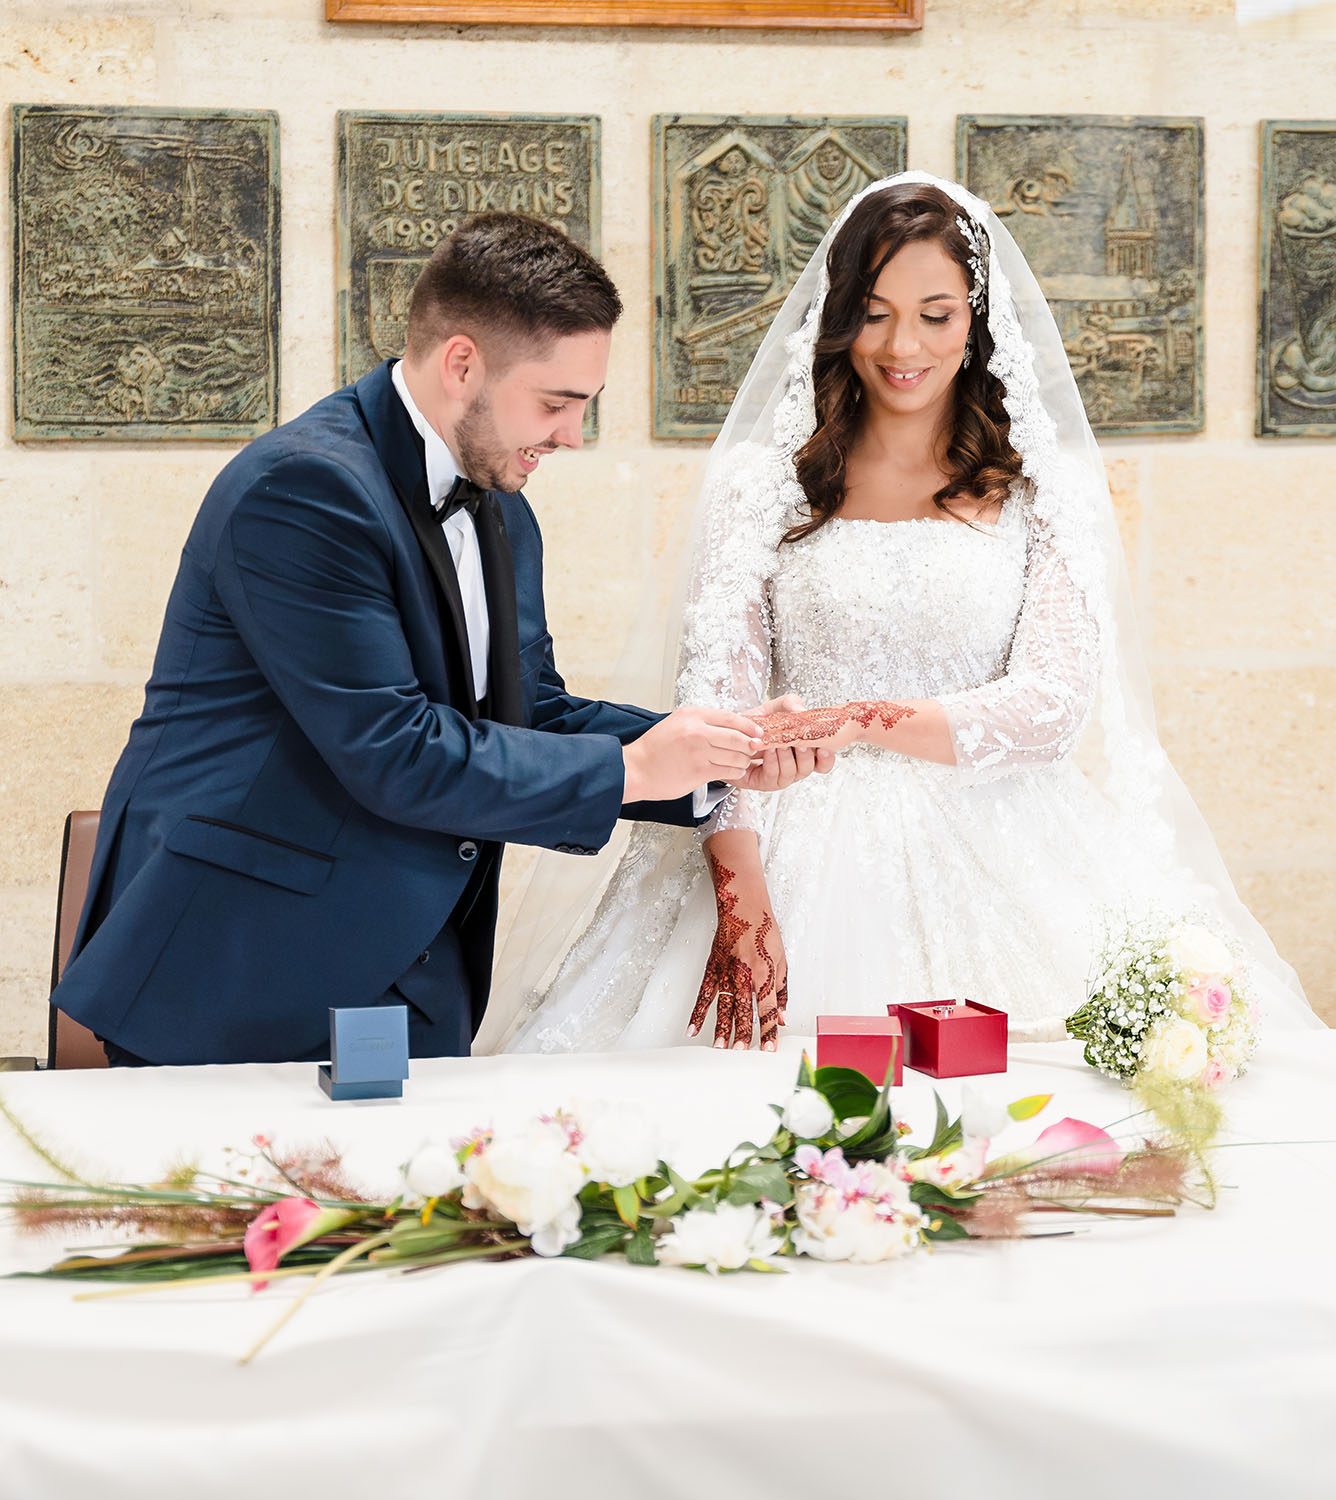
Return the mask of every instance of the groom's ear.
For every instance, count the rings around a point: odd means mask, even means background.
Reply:
[[[467,402],[482,388],[486,380],[486,363],[480,346],[469,333],[458,332],[446,338],[438,348],[435,361],[436,368],[443,392],[450,400]]]

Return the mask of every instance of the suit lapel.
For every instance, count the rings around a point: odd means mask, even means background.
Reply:
[[[427,483],[424,445],[390,379],[391,364],[388,360],[357,383],[356,390],[372,441],[418,539],[437,584],[444,608],[444,637],[454,680],[461,684],[456,707],[472,720],[477,716],[465,612],[454,563],[440,524],[431,509]],[[515,612],[513,582],[511,586],[511,613]]]
[[[514,562],[500,507],[493,494],[488,493],[475,516],[489,619],[488,690],[488,717],[497,723],[523,725],[524,715],[520,683],[517,609]]]

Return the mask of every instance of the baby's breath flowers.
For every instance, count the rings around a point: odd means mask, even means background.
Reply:
[[[1129,924],[1105,945],[1087,1001],[1066,1022],[1068,1032],[1085,1043],[1085,1061],[1104,1074],[1127,1084],[1151,1076],[1168,1083],[1210,1089],[1243,1073],[1256,1045],[1256,1008],[1251,998],[1242,964],[1218,935],[1200,924],[1146,918]]]

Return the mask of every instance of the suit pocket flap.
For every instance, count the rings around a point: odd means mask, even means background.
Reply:
[[[315,894],[327,881],[335,863],[333,856],[299,847],[263,833],[236,825],[192,815],[181,822],[166,839],[166,848],[173,852],[300,893]]]

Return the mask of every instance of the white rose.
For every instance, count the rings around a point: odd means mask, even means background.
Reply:
[[[515,1223],[522,1233],[532,1236],[550,1226],[569,1222],[572,1202],[585,1181],[584,1167],[570,1149],[567,1131],[557,1122],[535,1121],[517,1131],[497,1134],[485,1147],[468,1158],[465,1168],[467,1183],[464,1200],[467,1207],[487,1207]]]
[[[1181,974],[1199,979],[1214,977],[1227,978],[1233,970],[1233,958],[1227,946],[1213,933],[1200,925],[1182,924],[1172,934],[1166,947],[1170,965]]]
[[[768,1260],[780,1250],[782,1242],[773,1230],[771,1219],[765,1211],[755,1206],[721,1203],[713,1209],[693,1208],[674,1220],[672,1230],[657,1242],[658,1259],[663,1264],[702,1267],[711,1272],[740,1269],[753,1259]]]
[[[806,1139],[815,1139],[825,1136],[834,1126],[834,1114],[826,1098],[818,1091],[809,1087],[800,1087],[795,1089],[783,1113],[781,1121],[784,1127],[796,1136]]]
[[[592,1180],[616,1187],[626,1186],[655,1172],[663,1153],[662,1144],[648,1116],[641,1110],[625,1105],[601,1103],[578,1106],[574,1112],[582,1135],[576,1152]]]
[[[418,1151],[404,1170],[404,1182],[409,1192],[423,1199],[444,1197],[463,1185],[465,1179],[454,1150],[436,1145],[426,1144]]]
[[[1183,1019],[1176,1018],[1158,1023],[1149,1034],[1141,1054],[1142,1068],[1149,1072],[1161,1074],[1171,1080],[1184,1081],[1196,1077],[1206,1065],[1208,1058],[1208,1042],[1200,1028]]]

